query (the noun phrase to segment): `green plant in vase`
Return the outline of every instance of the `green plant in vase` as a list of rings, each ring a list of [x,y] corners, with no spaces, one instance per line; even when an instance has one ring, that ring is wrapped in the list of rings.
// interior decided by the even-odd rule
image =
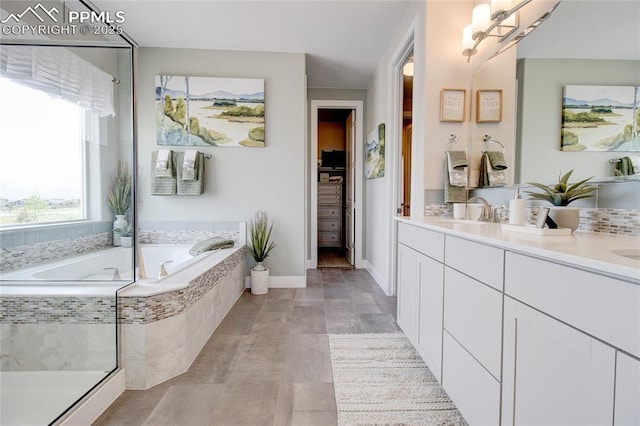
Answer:
[[[559,177],[558,183],[552,186],[531,182],[529,184],[541,189],[542,193],[538,192],[526,191],[532,199],[547,201],[554,206],[568,206],[570,203],[579,199],[592,197],[596,194],[593,193],[598,187],[587,185],[587,182],[594,177],[585,179],[573,184],[569,184],[568,181],[573,171],[573,169]]]
[[[257,264],[254,270],[264,270],[263,261],[268,258],[272,251],[276,246],[275,242],[271,241],[271,236],[273,225],[273,221],[269,223],[267,212],[259,211],[255,213],[254,219],[249,222],[249,235],[251,244],[248,248],[249,254],[253,257]]]

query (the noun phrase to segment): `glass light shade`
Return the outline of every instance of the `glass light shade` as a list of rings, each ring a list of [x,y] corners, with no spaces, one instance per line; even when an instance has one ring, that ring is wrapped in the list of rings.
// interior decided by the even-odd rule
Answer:
[[[403,75],[408,76],[413,76],[414,74],[414,64],[412,59],[411,61],[407,62],[403,67]]]
[[[463,28],[462,43],[462,47],[463,51],[467,49],[472,49],[474,45],[474,40],[472,39],[473,27],[471,23]]]
[[[491,24],[491,12],[490,5],[487,3],[477,4],[473,9],[472,16],[472,25],[473,33],[484,32]]]

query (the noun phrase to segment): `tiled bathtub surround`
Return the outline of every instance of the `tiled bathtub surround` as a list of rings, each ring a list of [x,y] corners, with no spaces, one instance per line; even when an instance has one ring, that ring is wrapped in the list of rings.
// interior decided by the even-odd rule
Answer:
[[[127,290],[123,291],[119,300],[119,318],[123,342],[121,352],[121,358],[125,369],[126,387],[130,389],[146,389],[182,373],[187,370],[211,335],[244,290],[245,265],[246,250],[242,248],[199,276],[193,278],[186,288],[156,295],[127,297]]]
[[[112,241],[111,222],[95,222],[91,223],[76,223],[0,231],[0,272],[5,272],[34,265],[44,262],[61,259],[65,257],[94,251],[111,245]]]
[[[103,296],[97,297],[69,296],[4,297],[0,298],[0,371],[21,371],[102,370],[107,371],[115,367],[116,325],[116,302],[115,295],[110,297]]]
[[[138,241],[143,244],[192,244],[207,238],[217,236],[234,240],[237,243],[244,245],[245,243],[244,222],[200,222],[178,221],[140,221],[139,226]]]
[[[222,278],[230,274],[239,264],[243,266],[246,255],[246,250],[242,249],[228,257],[214,267],[190,281],[188,286],[182,289],[144,297],[126,297],[126,290],[119,299],[119,306],[118,322],[128,324],[146,324],[164,319],[183,313],[202,298],[205,294],[212,290]]]

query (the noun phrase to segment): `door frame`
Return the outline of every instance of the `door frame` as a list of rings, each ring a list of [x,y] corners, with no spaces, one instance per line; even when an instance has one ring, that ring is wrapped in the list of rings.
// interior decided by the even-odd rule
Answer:
[[[396,222],[393,218],[397,215],[397,210],[400,206],[398,201],[401,196],[403,180],[402,171],[402,164],[403,108],[403,90],[402,67],[412,53],[414,57],[414,68],[418,58],[415,48],[415,40],[416,26],[414,20],[410,29],[404,36],[399,48],[394,52],[393,59],[389,67],[389,91],[392,108],[390,112],[390,118],[393,137],[388,139],[395,142],[387,145],[387,152],[391,150],[390,172],[390,201],[391,219],[389,224],[390,228],[389,232],[390,238],[389,274],[388,279],[390,295],[397,295],[397,248],[395,243],[397,239],[397,231]],[[411,182],[411,204],[410,213],[412,217],[416,212],[416,204],[423,198],[415,196],[417,188],[415,163],[416,165],[416,146],[415,137],[412,137],[411,145],[412,155]],[[416,91],[415,84],[417,72],[414,72],[414,86],[412,95],[414,100]]]
[[[310,251],[309,268],[316,269],[318,261],[318,220],[317,185],[318,165],[317,161],[318,141],[318,109],[350,109],[355,110],[356,131],[355,136],[355,150],[353,154],[355,159],[355,194],[353,198],[355,213],[355,224],[354,228],[355,234],[354,251],[355,249],[354,264],[355,268],[365,268],[363,254],[363,231],[364,227],[363,214],[364,205],[363,200],[363,163],[364,159],[363,132],[363,123],[364,119],[363,110],[364,101],[350,100],[311,100],[311,123],[310,127],[311,139],[311,147],[309,156],[310,184]]]

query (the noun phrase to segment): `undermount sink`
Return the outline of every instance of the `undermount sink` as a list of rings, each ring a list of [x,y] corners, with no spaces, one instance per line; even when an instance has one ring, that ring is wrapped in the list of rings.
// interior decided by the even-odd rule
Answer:
[[[611,253],[631,259],[638,260],[640,260],[640,249],[616,249],[611,251]]]

